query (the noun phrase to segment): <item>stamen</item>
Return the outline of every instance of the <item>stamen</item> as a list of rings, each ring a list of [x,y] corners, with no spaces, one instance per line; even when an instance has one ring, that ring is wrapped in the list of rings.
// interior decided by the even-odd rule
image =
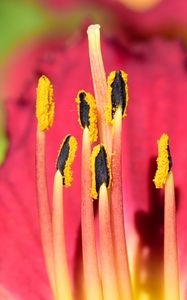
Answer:
[[[111,180],[111,173],[109,161],[106,149],[103,145],[97,145],[93,150],[91,156],[92,184],[92,194],[96,199],[99,194],[99,225],[100,247],[101,276],[102,280],[103,294],[105,300],[119,300],[119,295],[117,283],[117,279],[115,271],[115,262],[114,257],[112,236],[111,231],[110,208],[108,197],[107,187],[109,187]]]
[[[84,273],[84,277],[86,300],[102,300],[102,293],[101,284],[98,267],[95,236],[94,221],[93,203],[92,199],[90,195],[91,189],[91,177],[90,164],[89,162],[90,158],[91,148],[89,136],[89,131],[86,126],[83,132],[82,149],[82,165],[81,196],[81,216],[82,238],[83,257]]]
[[[51,214],[49,202],[46,173],[45,150],[45,130],[52,126],[54,113],[54,106],[52,98],[52,87],[48,79],[44,76],[42,76],[39,81],[37,92],[37,97],[36,112],[38,120],[38,124],[36,138],[36,173],[37,193],[38,209],[40,226],[41,234],[41,239],[45,262],[50,283],[53,293],[55,300],[56,298],[55,274],[54,272],[54,263],[53,248]],[[43,114],[47,113],[47,117]]]
[[[170,153],[169,148],[169,138],[167,134],[163,134],[160,139],[160,140],[157,141],[158,145],[158,151],[157,166],[157,170],[155,176],[153,180],[155,184],[156,188],[162,188],[163,186],[166,182],[167,177],[172,165]]]
[[[72,175],[72,171],[71,167],[73,160],[74,162],[75,155],[77,148],[77,143],[76,139],[72,136],[68,135],[64,140],[60,148],[58,157],[57,162],[57,169],[59,169],[63,179],[63,185],[67,187],[70,187],[73,179]]]
[[[57,296],[57,300],[63,300],[61,299],[69,300],[73,300],[70,279],[67,260],[66,251],[64,232],[64,222],[63,195],[63,191],[62,176],[59,170],[57,170],[55,176],[54,180],[53,197],[53,212],[52,216],[53,234],[53,246],[54,252],[55,274],[56,282]]]
[[[121,71],[115,71],[111,72],[108,78],[108,93],[110,101],[107,105],[105,111],[105,115],[108,122],[112,123],[116,111],[118,107],[121,107],[122,115],[123,117],[127,116],[126,111],[128,103],[128,91],[127,78],[127,74],[123,71],[119,70]]]
[[[94,199],[97,199],[98,197],[99,190],[101,185],[104,183],[106,184],[106,187],[109,187],[111,180],[111,171],[108,157],[106,149],[104,146],[105,145],[98,145],[93,149],[90,160],[91,164],[92,176],[92,187],[91,194]]]
[[[111,146],[112,148],[111,139],[111,128],[109,124],[106,124],[105,118],[105,114],[104,109],[107,104],[108,100],[107,85],[105,72],[102,57],[100,43],[100,25],[96,24],[98,25],[92,25],[88,27],[87,34],[88,32],[89,52],[90,60],[92,75],[95,94],[96,104],[97,104],[98,120],[99,134],[101,142],[102,143],[106,145],[110,156],[111,153]]]
[[[180,300],[179,283],[178,258],[177,247],[176,224],[176,212],[175,201],[174,182],[173,173],[171,169],[171,157],[169,149],[169,138],[166,134],[161,137],[159,144],[159,156],[157,160],[159,167],[159,176],[157,175],[155,182],[156,187],[162,187],[165,183],[165,190],[164,213],[164,300]]]
[[[78,105],[79,122],[81,127],[82,128],[83,128],[87,127],[89,130],[90,142],[93,142],[97,140],[98,133],[97,126],[97,112],[96,103],[94,98],[91,94],[84,91],[85,90],[80,90],[82,91],[79,91],[77,97],[76,96],[76,101]]]
[[[53,244],[54,250],[55,272],[56,280],[57,296],[58,300],[64,299],[68,300],[72,300],[72,293],[70,283],[67,261],[65,244],[64,231],[63,203],[63,184],[67,187],[71,186],[72,180],[72,173],[71,166],[74,160],[77,147],[77,142],[74,137],[69,135],[64,140],[58,155],[57,164],[57,171],[55,175],[54,183],[53,202],[53,214],[52,218],[53,226]]]
[[[112,170],[112,176],[113,180],[111,190],[111,222],[115,257],[117,272],[119,289],[120,293],[120,299],[126,299],[130,300],[133,299],[132,292],[128,259],[126,243],[125,231],[124,224],[123,203],[122,180],[122,147],[121,143],[122,137],[122,106],[120,105],[116,110],[113,121],[113,135],[112,158],[111,162]]]
[[[44,75],[40,77],[38,84],[37,90],[36,109],[36,116],[38,120],[38,124],[40,131],[44,131],[48,129],[52,126],[54,118],[54,108],[53,91],[53,87],[49,80],[46,76],[44,76]]]

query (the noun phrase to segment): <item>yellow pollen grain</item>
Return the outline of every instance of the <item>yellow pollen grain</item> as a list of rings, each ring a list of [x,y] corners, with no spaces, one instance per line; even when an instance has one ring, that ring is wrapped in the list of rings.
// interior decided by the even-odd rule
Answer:
[[[105,146],[101,144],[98,145],[94,147],[90,157],[90,166],[92,174],[92,182],[91,193],[91,197],[94,199],[98,199],[98,193],[96,189],[96,176],[95,161],[101,149],[101,146],[103,146],[105,150],[107,158],[107,168],[109,172],[109,183],[108,188],[110,188],[111,180],[112,176],[110,163],[108,158],[108,154],[107,150]]]
[[[112,108],[112,88],[111,86],[114,81],[116,75],[116,71],[112,71],[109,75],[107,80],[108,90],[108,99],[109,97],[108,103],[105,107],[105,116],[107,123],[109,123],[113,124],[114,117],[113,119],[112,117],[112,112],[114,112],[115,113],[118,107],[114,108],[113,106]],[[125,83],[126,99],[126,103],[125,108],[123,114],[123,118],[127,116],[127,112],[126,114],[128,103],[128,74],[121,70],[120,69],[121,75]]]
[[[169,169],[169,163],[168,152],[169,138],[167,134],[162,134],[162,135],[158,141],[157,140],[158,146],[158,153],[157,164],[157,168],[155,176],[153,180],[156,188],[162,188],[166,181],[168,175]]]
[[[80,99],[80,95],[81,93],[85,93],[86,95],[85,100],[89,106],[89,125],[88,130],[89,128],[89,134],[90,142],[94,142],[96,141],[98,136],[97,121],[97,113],[96,102],[93,96],[89,93],[84,91],[85,90],[80,90],[77,95],[76,100],[75,100],[78,105],[78,117],[79,123],[82,129],[84,129],[82,126],[80,118],[80,103],[81,103]]]
[[[36,115],[38,122],[39,130],[44,131],[48,129],[53,125],[54,117],[54,106],[53,91],[53,87],[51,83],[47,77],[43,75],[44,76],[41,76],[39,80],[37,89],[36,106]]]
[[[77,141],[74,136],[71,136],[69,140],[69,150],[68,157],[65,164],[63,176],[64,184],[65,187],[70,187],[72,183],[73,179],[72,166],[72,164],[74,161],[77,149],[78,144]],[[60,154],[60,152],[67,137],[68,136],[66,136],[60,148],[59,152]]]

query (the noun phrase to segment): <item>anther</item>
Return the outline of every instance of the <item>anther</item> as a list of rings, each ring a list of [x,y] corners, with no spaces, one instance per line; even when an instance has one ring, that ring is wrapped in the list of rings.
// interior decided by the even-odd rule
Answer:
[[[112,122],[113,119],[116,111],[120,106],[122,113],[122,117],[126,116],[126,111],[128,103],[128,93],[127,78],[127,74],[120,70],[119,71],[115,71],[111,72],[108,78],[108,93],[110,101],[110,102],[107,106],[106,113],[107,121]]]
[[[48,129],[53,125],[54,117],[54,106],[53,91],[53,87],[51,83],[47,77],[43,75],[43,76],[40,77],[38,84],[37,90],[36,107],[36,116],[38,120],[38,126],[41,131],[44,131]]]
[[[71,166],[74,160],[76,151],[77,149],[77,142],[74,136],[68,135],[64,140],[61,146],[58,157],[57,162],[57,168],[60,172],[62,176],[63,180],[63,185],[67,187],[71,186],[72,180],[72,171]]]
[[[90,142],[93,142],[97,140],[98,133],[97,126],[97,114],[96,103],[94,98],[90,93],[86,92],[83,90],[82,90],[78,92],[76,99],[77,105],[78,103],[78,108],[79,122],[82,128],[85,129],[86,127],[90,130],[89,131]]]
[[[158,151],[157,166],[157,170],[155,176],[153,180],[155,184],[156,188],[162,188],[166,181],[168,174],[171,170],[172,165],[172,161],[170,152],[169,147],[169,138],[167,134],[162,134],[161,138],[157,141],[158,143]]]
[[[92,181],[92,197],[95,199],[97,199],[100,188],[103,183],[105,184],[107,188],[109,187],[111,180],[111,172],[110,168],[109,161],[106,149],[103,145],[98,145],[93,149],[91,157]]]

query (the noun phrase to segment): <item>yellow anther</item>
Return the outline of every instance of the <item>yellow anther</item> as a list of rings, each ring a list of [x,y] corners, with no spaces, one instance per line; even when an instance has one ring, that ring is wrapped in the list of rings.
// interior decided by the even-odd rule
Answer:
[[[83,128],[88,127],[89,131],[90,142],[92,142],[96,141],[98,136],[97,121],[97,112],[96,103],[94,98],[90,93],[83,91],[85,90],[80,90],[77,95],[76,100],[77,105],[78,103],[78,111],[79,121],[81,128]]]
[[[53,87],[51,83],[47,77],[43,75],[43,76],[40,77],[38,84],[37,90],[36,109],[36,115],[38,122],[39,130],[44,131],[48,129],[53,125],[54,115],[54,106],[53,91]]]
[[[108,157],[108,154],[106,149],[104,145],[98,145],[96,146],[95,146],[92,152],[90,159],[90,163],[92,174],[92,183],[91,196],[95,199],[99,198],[98,197],[99,190],[102,184],[105,183],[107,188],[111,187],[110,186],[111,180],[111,169]]]
[[[72,183],[73,179],[72,168],[72,164],[75,158],[75,156],[77,149],[78,144],[77,141],[74,136],[66,136],[60,148],[57,161],[57,168],[58,168],[62,175],[63,181],[63,185],[67,187],[70,187]]]
[[[96,189],[96,177],[95,164],[95,160],[97,156],[99,153],[100,149],[100,145],[98,145],[94,147],[90,158],[90,162],[92,174],[92,183],[91,194],[92,198],[97,199],[98,197],[98,193]]]
[[[157,166],[157,170],[155,176],[153,180],[156,188],[162,188],[165,183],[169,172],[170,166],[170,162],[169,143],[169,138],[167,134],[162,134],[162,135],[158,141],[157,140],[158,146],[158,151]]]
[[[109,103],[106,105],[105,110],[105,116],[108,123],[113,123],[114,115],[117,109],[121,106],[122,112],[122,117],[123,117],[127,116],[126,112],[128,104],[128,83],[127,85],[128,78],[128,74],[121,70],[119,71],[113,71],[109,74],[107,82],[108,84],[108,91]]]

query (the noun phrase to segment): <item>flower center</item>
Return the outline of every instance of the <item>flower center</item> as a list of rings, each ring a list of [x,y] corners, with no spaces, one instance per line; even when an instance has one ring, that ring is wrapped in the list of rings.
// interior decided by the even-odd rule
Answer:
[[[89,300],[138,300],[148,299],[148,295],[144,294],[137,298],[136,293],[133,289],[133,278],[130,274],[125,232],[123,208],[122,175],[122,121],[126,113],[128,101],[128,95],[127,74],[121,70],[111,72],[107,81],[106,79],[100,44],[100,25],[92,25],[87,29],[90,60],[95,95],[95,99],[90,93],[80,90],[77,95],[76,100],[78,111],[79,122],[83,131],[81,146],[82,155],[81,176],[81,222],[83,261],[83,274],[84,296],[79,296]],[[65,137],[58,155],[57,164],[57,170],[54,177],[53,200],[52,212],[50,208],[46,174],[45,143],[46,132],[53,125],[54,111],[53,88],[48,78],[43,75],[39,80],[37,91],[37,98],[36,113],[38,121],[36,153],[36,169],[37,195],[42,245],[49,280],[53,294],[54,300],[71,300],[75,299],[68,267],[64,232],[63,187],[70,187],[73,179],[71,165],[74,161],[77,144],[76,139],[70,135]],[[174,184],[173,174],[171,168],[171,157],[169,149],[169,138],[165,133],[159,141],[159,155],[157,160],[158,168],[154,180],[157,189],[165,185],[164,214],[164,300],[179,300],[179,288],[175,209]],[[98,218],[99,222],[99,244],[96,239],[95,228],[95,221],[93,205],[93,199],[99,202]],[[93,148],[93,143],[99,139],[98,145]]]

